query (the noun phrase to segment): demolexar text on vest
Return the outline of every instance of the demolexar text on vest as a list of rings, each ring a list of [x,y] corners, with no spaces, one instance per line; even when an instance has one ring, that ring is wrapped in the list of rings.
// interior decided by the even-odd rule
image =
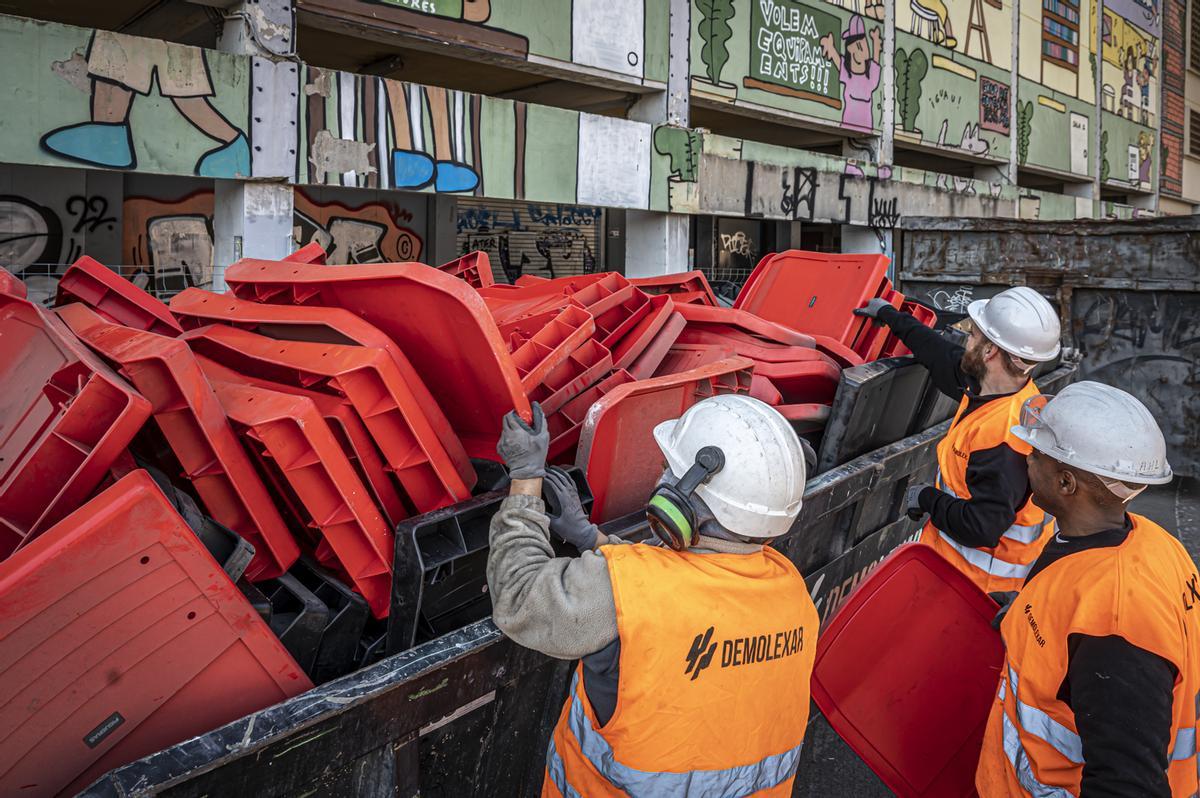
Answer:
[[[720,641],[721,655],[720,668],[738,667],[766,662],[794,655],[803,650],[805,634],[803,625],[796,628],[763,635],[727,638]],[[715,629],[710,627],[703,633],[698,635],[687,657],[687,672],[693,673],[693,679],[710,664],[718,643],[710,643]]]

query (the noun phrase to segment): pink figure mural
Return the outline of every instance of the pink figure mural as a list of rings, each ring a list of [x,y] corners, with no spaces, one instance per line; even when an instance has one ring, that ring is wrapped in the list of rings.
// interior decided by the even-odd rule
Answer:
[[[842,35],[844,54],[839,54],[831,34],[821,38],[820,43],[824,54],[838,72],[843,91],[842,126],[865,132],[873,131],[874,110],[873,93],[880,83],[881,71],[878,59],[882,51],[881,37],[878,27],[873,27],[868,35],[863,17],[855,13]]]

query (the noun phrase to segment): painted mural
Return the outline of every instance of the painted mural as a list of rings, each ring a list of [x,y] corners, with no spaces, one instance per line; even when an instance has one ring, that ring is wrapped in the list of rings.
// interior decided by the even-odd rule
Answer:
[[[828,122],[846,129],[867,134],[877,131],[881,123],[882,33],[883,3],[875,0],[859,9],[859,0],[846,0],[844,4],[790,0],[693,0],[692,19],[691,77],[693,102],[772,109]]]
[[[1105,0],[1103,7],[1101,86],[1102,131],[1101,138],[1101,179],[1104,183],[1126,185],[1144,191],[1153,191],[1158,175],[1156,163],[1159,91],[1161,19],[1158,0]]]
[[[1084,177],[1094,175],[1096,170],[1095,135],[1095,6],[1080,0],[1018,0],[1020,13],[1019,74],[1017,109],[1018,136],[1017,147],[1018,164],[1024,167]]]
[[[404,259],[420,251],[423,226],[320,191],[416,191],[519,202],[541,207],[603,207],[760,215],[766,218],[821,219],[886,228],[905,213],[936,212],[1058,218],[1108,212],[1097,203],[1018,190],[1014,185],[904,169],[705,135],[702,131],[649,124],[281,61],[275,62],[0,15],[0,69],[17,87],[0,122],[0,161],[206,178],[244,176],[295,182],[313,204],[297,223],[298,240],[328,241],[346,262]],[[884,75],[883,6],[870,0],[692,0],[691,85],[696,105],[736,104],[801,117],[853,133],[876,134],[883,124],[883,83],[894,79],[896,142],[952,150],[1000,164],[1014,145],[1021,166],[1083,177],[1098,173],[1112,186],[1149,190],[1157,180],[1158,64],[1154,0],[1106,1],[1104,49],[1099,64],[1089,44],[1097,34],[1094,9],[1084,0],[917,0],[897,5],[893,72]],[[529,57],[571,57],[546,31],[582,31],[574,16],[596,23],[616,7],[641,20],[643,53],[637,60],[650,70],[649,33],[663,4],[643,0],[631,12],[624,2],[569,4],[572,17],[547,15],[541,28],[529,22],[526,4],[479,0],[379,0],[374,4],[448,24],[526,38]],[[168,250],[179,282],[203,282],[211,237],[191,210],[150,229],[141,224],[136,263],[166,268]],[[25,233],[14,209],[10,249],[64,238],[51,223]],[[1012,108],[1013,2],[1020,16],[1017,97]],[[1096,131],[1096,69],[1114,99],[1102,112],[1103,130]],[[746,192],[745,163],[755,163],[762,191]],[[607,47],[625,48],[626,64],[638,44],[612,38]]]
[[[85,53],[75,50],[69,59],[52,64],[53,71],[88,96],[88,119],[49,130],[41,137],[41,147],[53,155],[88,165],[119,169],[134,169],[139,161],[134,135],[133,105],[154,92],[159,99],[168,101],[183,122],[216,144],[198,156],[193,170],[196,175],[210,177],[250,176],[250,149],[245,133],[235,125],[212,103],[216,93],[208,54],[200,49],[158,40],[141,39],[109,31],[96,30],[89,39]]]
[[[894,57],[896,96],[895,141],[961,151],[972,156],[1008,162],[1011,137],[1016,126],[1011,118],[1012,0],[913,0],[896,4],[896,48]]]
[[[475,46],[518,57],[544,59],[608,71],[629,79],[665,82],[667,78],[667,48],[668,4],[651,0],[519,0],[368,0],[369,4],[387,7],[390,21],[408,22],[452,40],[456,37]]]
[[[0,72],[31,89],[16,98],[0,123],[0,161],[63,166],[71,165],[175,175],[282,179],[301,184],[430,191],[501,198],[653,209],[666,208],[670,159],[653,145],[653,128],[647,124],[308,66],[289,61],[276,62],[0,15]]]

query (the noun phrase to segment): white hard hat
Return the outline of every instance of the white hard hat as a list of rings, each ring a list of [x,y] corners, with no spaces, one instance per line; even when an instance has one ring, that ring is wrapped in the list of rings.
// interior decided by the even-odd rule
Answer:
[[[1083,381],[1068,386],[1055,396],[1042,395],[1027,400],[1022,410],[1020,424],[1012,428],[1013,434],[1039,451],[1061,462],[1100,477],[1117,495],[1125,497],[1119,487],[1111,483],[1115,480],[1143,485],[1167,483],[1172,479],[1172,470],[1167,461],[1165,439],[1153,415],[1137,398],[1121,390],[1099,382]]]
[[[1024,286],[1018,286],[1006,290],[989,299],[975,300],[968,305],[968,314],[973,322],[987,339],[1006,352],[1022,360],[1036,362],[1052,360],[1060,351],[1061,328],[1059,319],[1052,305],[1039,292]]]
[[[676,480],[693,465],[697,452],[705,446],[715,446],[721,449],[725,459],[724,467],[695,490],[721,525],[735,534],[758,539],[775,538],[787,532],[800,511],[806,478],[805,460],[798,437],[786,419],[767,404],[744,395],[720,395],[703,400],[687,410],[681,418],[659,423],[652,432]]]

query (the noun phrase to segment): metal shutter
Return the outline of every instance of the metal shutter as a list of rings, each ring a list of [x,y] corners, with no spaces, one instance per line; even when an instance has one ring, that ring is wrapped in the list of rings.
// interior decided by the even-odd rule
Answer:
[[[1200,70],[1200,10],[1195,2],[1188,2],[1186,13],[1190,15],[1189,24],[1189,45],[1190,55],[1189,57],[1191,69]]]
[[[496,282],[510,282],[522,274],[555,277],[595,272],[603,267],[603,250],[604,210],[598,207],[461,197],[457,199],[457,246],[460,253],[479,250],[488,253]]]

